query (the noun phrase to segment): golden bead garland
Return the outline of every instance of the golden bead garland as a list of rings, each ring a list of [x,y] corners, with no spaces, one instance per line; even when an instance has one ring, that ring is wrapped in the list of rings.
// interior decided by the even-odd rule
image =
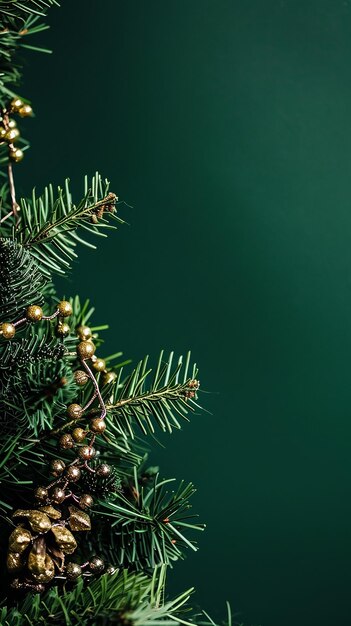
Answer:
[[[21,118],[33,116],[33,111],[30,105],[25,103],[19,98],[14,98],[11,102],[8,108],[7,108],[2,111],[2,116],[0,128],[0,143],[7,143],[8,147],[8,153],[10,161],[17,163],[23,160],[24,152],[14,144],[20,139],[20,134],[15,119],[9,117],[12,114],[18,114]]]
[[[84,472],[88,471],[104,477],[108,476],[112,470],[105,462],[93,469],[89,464],[97,454],[94,445],[97,434],[102,435],[106,428],[106,409],[94,371],[102,377],[102,385],[112,382],[116,377],[114,373],[106,371],[106,362],[95,355],[95,346],[92,340],[92,331],[86,326],[81,326],[76,330],[79,341],[76,348],[77,357],[81,367],[73,373],[77,386],[85,385],[90,379],[94,390],[92,396],[84,407],[74,402],[67,407],[67,414],[70,421],[64,427],[52,432],[58,437],[59,449],[74,450],[75,458],[68,464],[60,458],[51,460],[49,470],[54,479],[49,485],[36,487],[34,494],[36,504],[33,509],[14,511],[13,518],[20,521],[9,537],[7,560],[7,568],[10,575],[14,577],[11,584],[14,589],[30,589],[40,592],[56,577],[63,578],[72,581],[82,575],[89,576],[103,572],[106,566],[100,556],[94,555],[86,563],[80,564],[72,562],[65,563],[65,557],[74,553],[78,545],[73,533],[91,530],[91,522],[87,510],[94,505],[92,496],[87,493],[75,493],[74,488]],[[11,340],[15,335],[17,327],[25,324],[58,318],[56,333],[63,338],[69,333],[69,326],[63,320],[72,314],[72,307],[69,301],[64,300],[59,302],[54,313],[48,316],[44,315],[41,307],[35,304],[27,307],[24,317],[16,322],[4,322],[0,327],[0,334],[4,339]],[[84,418],[84,413],[97,399],[101,414],[89,420],[89,425],[83,428],[76,425]],[[75,428],[70,432],[61,432],[73,424]],[[67,326],[63,332],[58,332],[58,327]]]

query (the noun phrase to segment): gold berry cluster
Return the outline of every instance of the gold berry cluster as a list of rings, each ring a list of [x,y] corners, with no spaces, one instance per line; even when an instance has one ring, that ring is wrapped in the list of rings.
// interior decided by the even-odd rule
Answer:
[[[103,435],[106,428],[106,409],[95,373],[102,373],[102,384],[111,383],[116,377],[115,372],[107,372],[105,360],[95,356],[95,346],[91,329],[86,326],[79,326],[76,331],[79,342],[76,347],[76,355],[81,367],[74,372],[74,379],[78,387],[85,385],[90,381],[93,388],[92,394],[85,406],[72,402],[67,408],[68,421],[60,430],[50,433],[57,436],[59,450],[73,450],[75,457],[69,462],[57,457],[51,461],[49,471],[54,479],[48,486],[37,486],[34,495],[36,503],[34,507],[28,510],[22,509],[15,511],[13,518],[21,520],[9,537],[7,560],[8,572],[13,576],[12,585],[13,589],[30,589],[41,591],[58,575],[72,581],[82,575],[91,575],[114,570],[106,566],[102,558],[96,555],[92,556],[86,563],[65,562],[65,557],[74,553],[78,544],[73,533],[91,530],[91,522],[87,511],[94,503],[92,496],[79,488],[79,482],[84,472],[91,472],[102,478],[111,476],[112,468],[103,462],[91,468],[90,463],[96,456],[95,441],[97,435]],[[56,311],[51,316],[45,316],[41,307],[33,304],[27,308],[24,317],[14,323],[6,322],[1,325],[0,332],[5,339],[12,339],[15,335],[17,325],[58,318],[56,333],[60,336],[66,336],[70,331],[70,327],[64,320],[72,314],[72,305],[65,300],[58,303]],[[85,413],[96,401],[98,409],[94,409],[95,416],[81,424],[81,420],[86,420]]]
[[[21,118],[32,116],[33,112],[31,106],[25,103],[19,98],[14,98],[11,102],[9,108],[3,110],[0,128],[0,143],[7,143],[8,147],[10,160],[14,162],[20,162],[23,158],[23,151],[15,145],[20,137],[20,133],[17,127],[16,119],[10,117],[11,114],[18,114]]]

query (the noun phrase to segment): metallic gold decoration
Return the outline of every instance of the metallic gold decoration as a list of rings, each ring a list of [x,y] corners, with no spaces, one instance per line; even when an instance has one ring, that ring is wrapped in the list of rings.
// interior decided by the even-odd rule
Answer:
[[[23,118],[25,117],[29,117],[33,115],[33,111],[31,106],[27,104],[23,104],[18,110],[19,115]]]
[[[9,540],[9,551],[12,552],[21,554],[28,546],[32,540],[32,536],[29,530],[21,526],[17,526],[10,535]]]
[[[76,550],[77,546],[76,540],[70,530],[63,526],[53,526],[51,530],[55,538],[56,543],[61,550],[66,554],[72,554]]]
[[[10,574],[14,574],[22,570],[25,564],[21,554],[14,552],[9,552],[7,556],[7,560],[6,562],[7,568]]]
[[[114,372],[110,371],[105,373],[102,378],[102,382],[103,386],[104,386],[113,382],[117,378],[117,374]]]
[[[3,322],[0,327],[0,334],[6,339],[11,339],[15,336],[16,330],[15,326],[12,323],[8,322]]]
[[[91,329],[87,326],[81,325],[76,330],[78,338],[82,341],[88,340],[92,338],[92,333]]]
[[[50,463],[50,472],[53,476],[57,477],[61,475],[65,469],[65,464],[63,460],[59,459],[53,459]]]
[[[57,520],[61,518],[62,515],[60,511],[54,508],[53,506],[50,505],[46,506],[40,507],[40,511],[41,511],[47,514],[49,518]]]
[[[91,446],[85,445],[86,446],[82,446],[79,450],[79,457],[85,460],[90,460],[94,458],[96,454],[96,452],[95,448]]]
[[[75,403],[71,404],[67,407],[67,413],[70,418],[70,419],[77,420],[81,418],[83,413],[83,409],[82,408],[79,404]]]
[[[56,328],[56,335],[59,337],[64,337],[68,336],[70,332],[70,328],[69,324],[65,323],[66,322],[59,321]]]
[[[74,531],[87,531],[91,529],[91,521],[89,515],[83,511],[73,505],[68,507],[70,512],[69,523],[70,528]]]
[[[60,487],[55,487],[52,492],[51,497],[52,501],[56,503],[57,504],[59,504],[63,502],[66,496],[66,494],[64,490]]]
[[[65,473],[65,478],[70,482],[76,482],[80,479],[81,475],[81,471],[78,466],[73,465],[68,467]]]
[[[72,306],[69,301],[63,300],[58,303],[57,308],[61,317],[68,317],[73,314],[72,313],[73,311]]]
[[[19,98],[14,98],[11,102],[10,107],[12,112],[18,112],[20,108],[24,106],[24,102]]]
[[[77,346],[77,352],[79,357],[83,360],[89,359],[94,355],[95,349],[96,349],[94,343],[90,341],[81,341]]]
[[[84,371],[82,370],[78,370],[74,372],[74,379],[77,385],[82,386],[86,384],[88,382],[89,378],[88,374]]]
[[[41,307],[37,305],[30,305],[26,310],[26,316],[27,320],[33,322],[37,322],[41,320],[43,316],[43,311]]]
[[[28,568],[36,582],[43,583],[49,582],[55,576],[55,566],[51,557],[46,552],[46,547],[44,539],[40,538],[35,541],[28,557]]]
[[[69,581],[70,580],[76,580],[82,573],[82,569],[80,565],[76,563],[71,562],[67,564],[66,569],[66,575]]]
[[[60,437],[59,444],[62,449],[69,449],[73,447],[74,445],[74,441],[71,435],[67,433]]]
[[[38,487],[37,487],[34,493],[35,499],[39,501],[43,501],[47,500],[48,496],[48,491],[45,487],[41,486],[40,486]]]
[[[44,533],[48,532],[51,528],[51,523],[49,518],[45,513],[38,510],[27,510],[17,509],[13,515],[14,518],[19,517],[23,517],[27,518],[31,527],[34,532],[40,533]]]
[[[105,360],[101,358],[97,358],[93,363],[93,369],[98,372],[101,372],[105,370],[106,368],[106,364]]]
[[[7,124],[8,128],[12,129],[17,127],[17,123],[15,119],[11,118],[9,119]]]
[[[23,151],[19,148],[16,148],[14,147],[9,149],[9,156],[10,160],[16,163],[21,162],[24,156],[24,155]]]
[[[97,467],[96,472],[99,477],[106,477],[110,476],[112,472],[112,468],[107,464],[106,463],[102,463]]]
[[[76,428],[74,428],[72,432],[72,436],[75,442],[80,443],[82,443],[86,437],[87,433],[88,432],[83,429],[78,427]]]
[[[7,131],[6,130],[3,126],[0,126],[0,141],[3,142],[6,136]]]
[[[106,423],[104,419],[97,418],[93,418],[90,422],[89,426],[91,431],[98,434],[102,434],[105,431],[106,427]]]
[[[92,496],[89,494],[82,494],[79,499],[79,506],[83,509],[89,508],[94,505],[93,504],[94,502]]]
[[[104,570],[105,564],[102,558],[96,555],[92,557],[89,561],[89,568],[92,573],[100,573]]]
[[[16,128],[12,128],[8,130],[7,131],[5,135],[5,140],[10,143],[13,143],[20,138],[20,133],[18,129]]]

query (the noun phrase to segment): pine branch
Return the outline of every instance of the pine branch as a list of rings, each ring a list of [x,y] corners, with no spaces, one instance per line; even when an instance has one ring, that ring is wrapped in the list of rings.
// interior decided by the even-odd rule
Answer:
[[[172,370],[173,352],[169,356],[168,361],[164,363],[162,350],[155,371],[147,369],[148,357],[141,361],[126,380],[122,382],[123,369],[121,369],[115,385],[112,401],[107,406],[109,426],[112,432],[127,437],[134,437],[134,421],[144,434],[155,432],[153,421],[165,432],[170,432],[181,427],[178,417],[188,421],[188,413],[195,410],[198,406],[196,402],[196,392],[199,385],[196,379],[197,371],[196,365],[193,366],[191,376],[188,375],[190,360],[189,352],[184,363],[181,356],[176,365]],[[150,381],[152,372],[154,377]]]
[[[78,229],[84,230],[93,235],[106,236],[103,229],[116,228],[108,223],[105,214],[119,223],[124,222],[114,214],[117,199],[116,195],[109,192],[109,184],[107,180],[103,181],[97,172],[89,184],[86,176],[84,196],[76,205],[73,201],[69,186],[69,179],[65,181],[64,188],[58,188],[56,196],[52,186],[46,187],[43,194],[37,198],[34,189],[31,199],[22,199],[20,203],[21,207],[21,222],[18,237],[23,246],[29,250],[32,255],[37,261],[42,272],[47,275],[54,271],[63,274],[70,266],[70,262],[77,257],[75,250],[78,243],[94,248],[96,247],[76,233]]]

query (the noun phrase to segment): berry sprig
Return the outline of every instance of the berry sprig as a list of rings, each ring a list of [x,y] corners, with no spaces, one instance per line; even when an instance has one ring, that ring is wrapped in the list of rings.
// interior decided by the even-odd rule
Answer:
[[[68,463],[59,458],[51,460],[49,470],[54,479],[48,486],[38,486],[34,493],[36,504],[34,509],[20,509],[14,512],[13,518],[19,518],[20,522],[10,535],[7,559],[7,568],[10,575],[14,577],[11,584],[15,590],[32,589],[41,593],[54,578],[72,581],[82,575],[89,576],[114,571],[112,566],[105,567],[105,563],[100,556],[94,555],[85,563],[65,562],[66,555],[73,554],[77,548],[77,541],[73,533],[91,531],[91,519],[86,511],[95,504],[91,494],[82,492],[79,488],[79,481],[85,473],[93,474],[102,479],[108,478],[112,473],[112,468],[105,463],[90,465],[96,456],[95,442],[97,435],[102,435],[106,428],[106,407],[94,372],[104,374],[103,383],[112,382],[116,374],[107,371],[105,361],[95,355],[95,346],[91,330],[86,326],[81,326],[76,329],[79,342],[76,347],[76,355],[81,369],[74,371],[74,380],[78,386],[83,386],[90,381],[93,387],[93,392],[85,407],[73,402],[66,408],[69,421],[63,428],[74,426],[71,432],[62,432],[62,428],[51,432],[49,436],[57,436],[59,449],[75,451],[75,457]],[[18,326],[58,318],[56,334],[63,337],[69,335],[70,327],[64,320],[72,314],[72,307],[69,301],[64,300],[59,302],[53,315],[44,315],[41,307],[37,305],[27,307],[24,317],[15,322],[4,322],[0,327],[0,335],[9,340],[13,339]],[[91,419],[88,426],[82,427],[76,425],[95,401],[97,401],[99,414]]]

